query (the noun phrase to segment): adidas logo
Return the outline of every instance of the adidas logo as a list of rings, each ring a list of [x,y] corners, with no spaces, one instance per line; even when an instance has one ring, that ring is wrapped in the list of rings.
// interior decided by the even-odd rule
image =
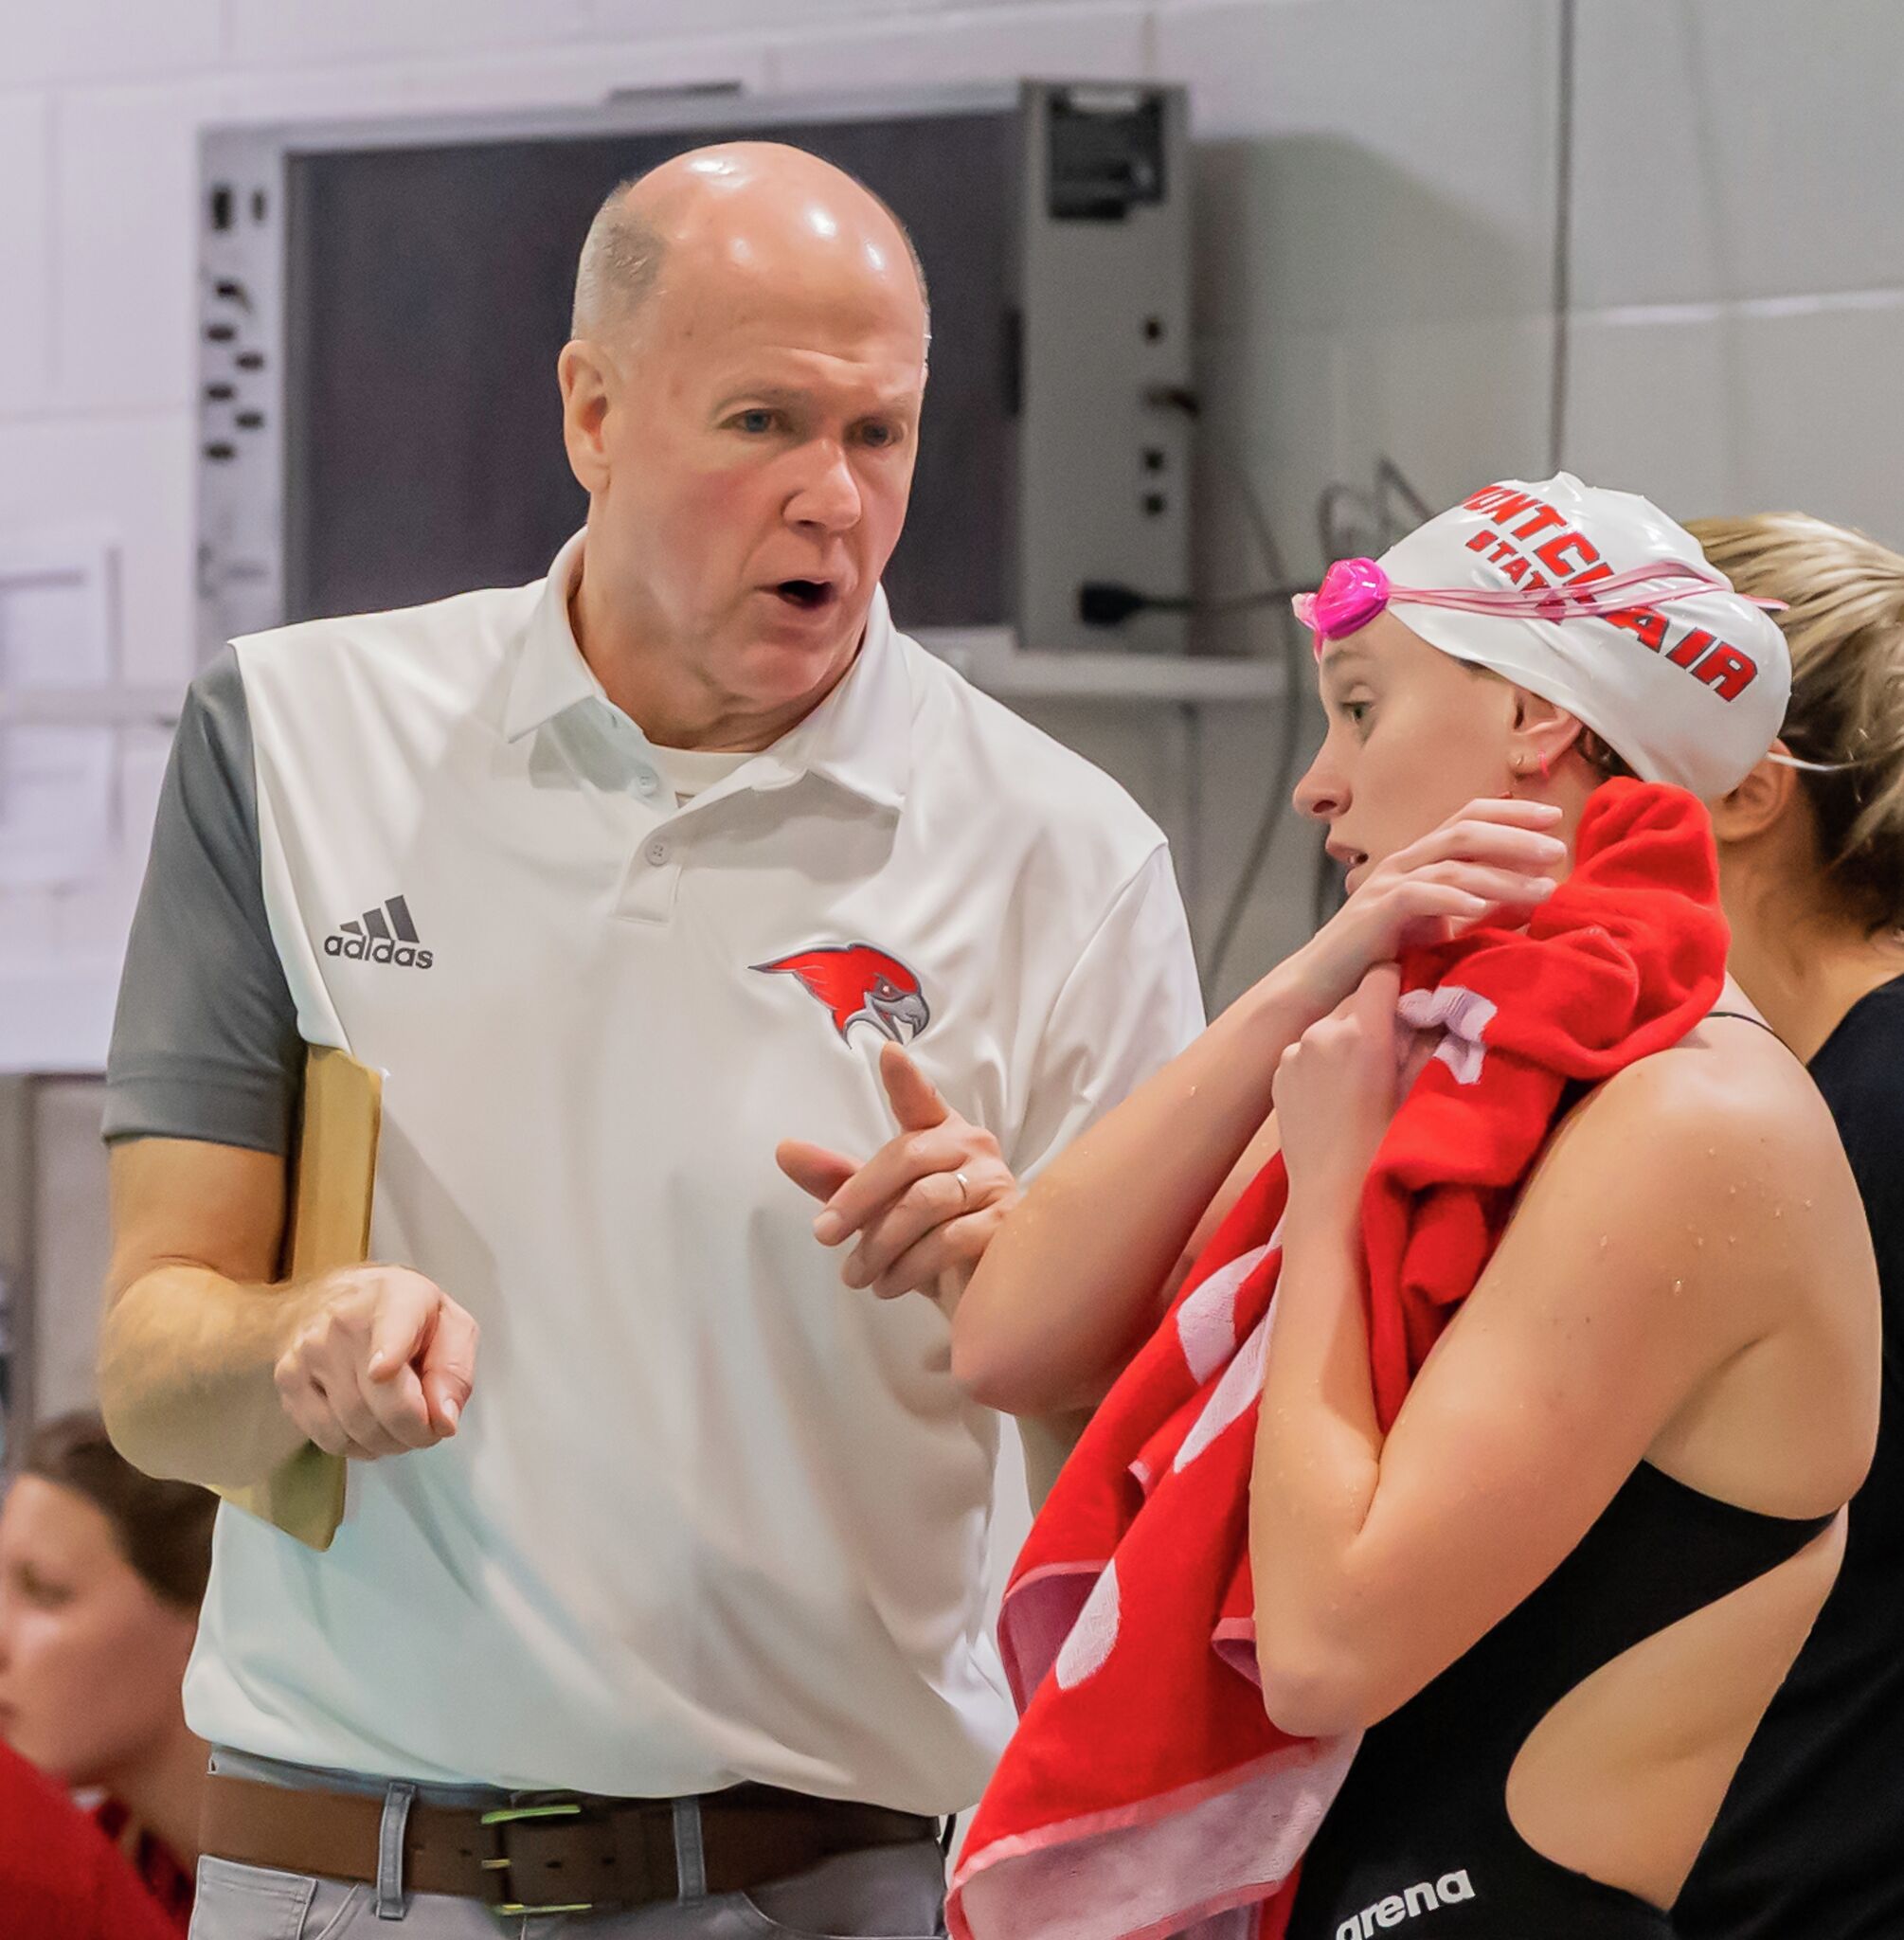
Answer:
[[[1433,1883],[1423,1882],[1407,1888],[1401,1895],[1390,1895],[1339,1924],[1335,1940],[1372,1940],[1376,1931],[1390,1929],[1448,1904],[1475,1899],[1476,1895],[1465,1869],[1446,1874]]]
[[[433,951],[419,946],[420,941],[404,897],[400,894],[364,912],[360,918],[346,921],[323,941],[327,956],[422,969],[433,967]]]

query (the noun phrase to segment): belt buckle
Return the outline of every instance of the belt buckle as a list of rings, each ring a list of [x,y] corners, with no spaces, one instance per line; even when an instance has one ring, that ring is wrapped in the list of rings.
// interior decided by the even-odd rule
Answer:
[[[509,1824],[515,1822],[563,1817],[580,1817],[585,1808],[578,1803],[500,1808],[483,1813],[479,1823],[485,1827]],[[539,1905],[512,1901],[493,1902],[493,1911],[506,1916],[516,1916],[586,1913],[594,1910],[594,1901]],[[480,1864],[484,1870],[507,1872],[512,1865],[505,1834],[501,1842],[505,1849],[499,1857],[481,1859]]]

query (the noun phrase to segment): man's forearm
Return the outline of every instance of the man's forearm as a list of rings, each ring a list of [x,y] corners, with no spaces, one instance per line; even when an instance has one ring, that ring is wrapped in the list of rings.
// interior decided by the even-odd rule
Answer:
[[[102,1328],[99,1373],[101,1408],[116,1446],[146,1473],[221,1488],[262,1482],[303,1446],[305,1436],[281,1408],[273,1371],[308,1304],[302,1288],[237,1284],[205,1267],[177,1264],[153,1266],[115,1299]]]

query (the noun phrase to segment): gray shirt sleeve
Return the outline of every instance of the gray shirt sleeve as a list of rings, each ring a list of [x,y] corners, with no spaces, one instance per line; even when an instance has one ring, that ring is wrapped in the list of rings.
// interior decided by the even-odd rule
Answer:
[[[269,929],[263,899],[250,723],[238,656],[228,646],[189,690],[161,793],[151,854],[132,928],[108,1062],[104,1134],[108,1141],[150,1136],[192,1139],[281,1154],[286,1152],[303,1056],[294,1004]]]

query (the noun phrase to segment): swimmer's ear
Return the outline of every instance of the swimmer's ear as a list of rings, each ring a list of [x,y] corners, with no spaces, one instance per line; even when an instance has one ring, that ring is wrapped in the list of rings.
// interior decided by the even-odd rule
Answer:
[[[1710,805],[1715,838],[1722,843],[1739,844],[1753,839],[1781,820],[1799,795],[1796,771],[1770,757],[1789,752],[1782,741],[1775,742],[1769,755],[1759,762],[1734,788]]]
[[[1557,767],[1563,755],[1578,742],[1584,725],[1574,716],[1549,699],[1516,686],[1511,754],[1516,773],[1537,773],[1544,777]]]

